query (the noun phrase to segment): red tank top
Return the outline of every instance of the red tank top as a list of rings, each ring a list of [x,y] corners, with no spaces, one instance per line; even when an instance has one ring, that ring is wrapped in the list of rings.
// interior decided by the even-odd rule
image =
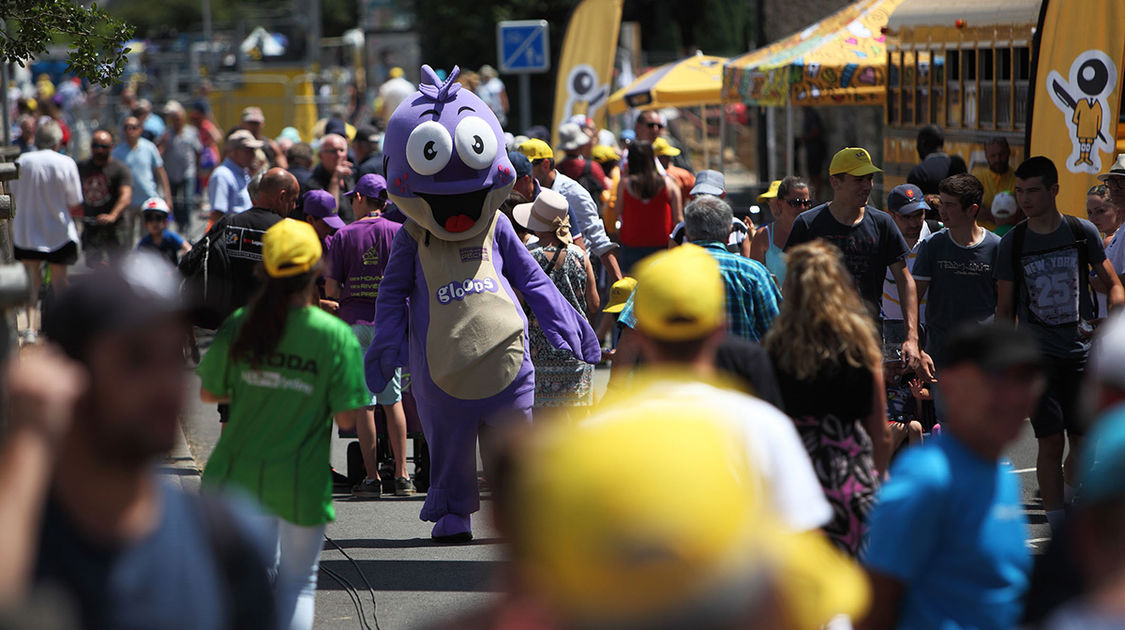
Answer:
[[[634,196],[626,187],[624,191],[625,197],[619,236],[622,245],[629,247],[663,247],[667,245],[672,228],[671,217],[671,209],[667,188],[662,186],[656,196],[646,202]]]

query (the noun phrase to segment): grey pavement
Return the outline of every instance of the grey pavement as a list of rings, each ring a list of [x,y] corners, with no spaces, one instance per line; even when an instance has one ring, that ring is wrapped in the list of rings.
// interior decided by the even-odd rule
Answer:
[[[335,496],[337,520],[326,528],[328,537],[344,551],[327,542],[321,557],[321,567],[338,575],[358,593],[367,622],[374,628],[373,609],[383,630],[393,630],[423,627],[438,620],[449,620],[495,598],[503,550],[488,515],[491,504],[485,496],[480,513],[474,515],[474,543],[461,546],[439,546],[429,540],[430,525],[417,519],[424,497],[388,498],[372,501],[357,501],[343,493]],[[198,378],[191,376],[189,406],[183,418],[185,441],[180,443],[163,468],[189,491],[199,488],[199,472],[203,468],[220,434],[215,407],[198,401]],[[1029,423],[1007,454],[1022,483],[1022,499],[1030,522],[1029,547],[1037,554],[1044,550],[1050,533],[1036,493],[1035,468],[1036,447]],[[321,570],[317,594],[315,627],[319,629],[351,629],[364,627],[349,589]],[[332,464],[338,471],[346,470],[346,441],[334,435],[332,442]],[[599,394],[604,391],[608,370],[596,371]],[[368,591],[364,578],[369,582],[373,592]]]

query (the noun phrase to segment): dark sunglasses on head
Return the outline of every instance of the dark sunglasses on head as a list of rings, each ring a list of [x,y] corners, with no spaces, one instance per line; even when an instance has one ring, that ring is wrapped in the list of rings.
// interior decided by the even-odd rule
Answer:
[[[157,212],[145,212],[144,215],[144,222],[157,222],[165,220],[168,217],[165,214]]]
[[[794,208],[806,208],[810,207],[812,203],[811,199],[789,199],[784,201],[788,204]]]
[[[652,128],[660,129],[664,128],[664,124],[663,124],[659,122],[648,122],[646,123],[645,123],[647,127]]]
[[[112,145],[108,144],[96,143],[92,143],[91,146],[92,149],[99,149],[103,150],[112,148]]]

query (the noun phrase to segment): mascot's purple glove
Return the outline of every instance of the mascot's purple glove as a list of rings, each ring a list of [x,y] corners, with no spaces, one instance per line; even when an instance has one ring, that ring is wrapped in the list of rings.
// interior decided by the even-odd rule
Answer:
[[[371,346],[366,350],[364,364],[367,387],[373,392],[382,392],[393,377],[395,368],[408,366],[408,312],[407,299],[414,286],[415,262],[417,244],[405,229],[400,229],[395,236],[376,302],[375,333]]]
[[[595,333],[584,316],[568,303],[516,235],[507,217],[501,214],[496,229],[496,244],[501,250],[504,263],[504,274],[515,289],[519,291],[534,314],[548,342],[557,349],[569,351],[578,358],[588,363],[597,364],[602,356],[600,344]]]

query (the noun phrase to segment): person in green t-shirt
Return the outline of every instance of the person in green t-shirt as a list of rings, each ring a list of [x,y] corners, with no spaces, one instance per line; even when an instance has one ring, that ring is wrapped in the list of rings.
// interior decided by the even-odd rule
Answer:
[[[341,320],[317,308],[316,281],[321,272],[322,248],[313,228],[307,223],[284,219],[266,231],[262,240],[263,267],[266,277],[262,289],[247,307],[237,310],[222,325],[197,370],[201,378],[201,396],[205,402],[230,402],[230,419],[206,467],[202,481],[206,487],[230,487],[254,496],[275,519],[278,553],[275,588],[279,601],[288,608],[278,612],[284,628],[312,628],[319,558],[326,523],[334,519],[329,461],[332,417],[342,429],[351,429],[371,399],[364,380],[362,356],[355,334]]]

